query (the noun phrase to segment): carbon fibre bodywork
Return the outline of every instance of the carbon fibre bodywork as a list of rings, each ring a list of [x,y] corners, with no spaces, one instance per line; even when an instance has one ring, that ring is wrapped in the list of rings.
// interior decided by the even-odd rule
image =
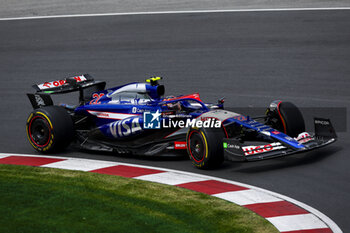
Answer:
[[[186,136],[190,128],[195,128],[195,122],[205,122],[209,120],[214,120],[220,123],[220,130],[222,130],[222,145],[225,158],[232,161],[257,160],[282,156],[318,148],[330,144],[336,140],[336,135],[330,121],[326,119],[315,119],[315,136],[301,131],[295,138],[287,134],[285,128],[276,129],[270,122],[269,116],[255,118],[224,110],[223,99],[219,100],[217,104],[211,104],[203,103],[198,93],[188,95],[163,97],[165,91],[164,86],[157,83],[160,78],[153,77],[145,83],[136,82],[111,88],[105,90],[105,82],[94,81],[90,75],[82,75],[61,80],[35,85],[36,93],[28,95],[34,109],[53,105],[50,95],[76,91],[80,92],[79,105],[75,106],[61,105],[71,116],[74,122],[75,142],[82,149],[106,151],[115,151],[119,153],[130,153],[146,155],[156,155],[167,149],[187,149],[188,145]],[[273,111],[278,110],[279,103],[273,102],[270,106]],[[171,123],[183,120],[191,123],[182,125]],[[146,114],[151,114],[152,120],[147,123]],[[153,127],[153,120],[157,120],[157,127]]]

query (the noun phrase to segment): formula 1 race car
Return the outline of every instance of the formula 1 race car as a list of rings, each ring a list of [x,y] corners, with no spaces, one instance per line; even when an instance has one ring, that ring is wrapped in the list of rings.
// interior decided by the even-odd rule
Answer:
[[[163,97],[165,90],[164,86],[159,84],[160,77],[152,77],[144,83],[135,82],[113,88],[105,89],[106,82],[96,81],[88,74],[82,75],[32,86],[36,89],[36,94],[27,94],[34,109],[27,119],[26,128],[28,139],[33,148],[44,153],[52,153],[63,149],[73,142],[81,149],[122,153],[127,153],[152,156],[167,150],[186,150],[190,158],[195,166],[202,169],[217,167],[226,159],[233,161],[246,161],[266,159],[306,151],[324,146],[336,141],[336,134],[329,119],[314,118],[315,134],[305,133],[305,126],[303,117],[299,109],[291,102],[273,101],[268,107],[265,115],[258,117],[244,116],[240,114],[224,110],[224,100],[220,99],[217,104],[207,104],[202,102],[198,93],[188,95]],[[79,92],[79,104],[75,106],[64,104],[54,105],[50,95],[66,93],[75,91]]]

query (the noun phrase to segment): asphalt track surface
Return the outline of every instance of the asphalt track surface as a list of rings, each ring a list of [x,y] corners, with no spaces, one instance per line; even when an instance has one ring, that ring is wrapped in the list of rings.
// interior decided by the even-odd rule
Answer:
[[[264,107],[275,99],[289,100],[302,107],[350,107],[350,79],[350,10],[339,11],[264,12],[140,15],[5,21],[0,22],[0,83],[0,95],[2,107],[0,132],[2,136],[0,143],[1,152],[36,154],[27,141],[25,133],[25,120],[32,108],[24,93],[31,92],[32,84],[83,73],[89,73],[99,79],[107,81],[109,87],[133,81],[143,81],[147,76],[156,75],[165,76],[166,94],[187,94],[195,91],[200,93],[204,101],[213,102],[222,96],[226,97],[226,107]],[[350,205],[349,133],[343,131],[335,144],[317,151],[266,161],[247,163],[237,163],[225,162],[221,169],[208,171],[196,170],[186,157],[174,158],[142,158],[81,152],[71,149],[57,156],[81,157],[162,167],[200,173],[246,183],[284,194],[318,209],[335,221],[344,232],[350,231],[348,216]],[[61,97],[63,101],[69,97]]]

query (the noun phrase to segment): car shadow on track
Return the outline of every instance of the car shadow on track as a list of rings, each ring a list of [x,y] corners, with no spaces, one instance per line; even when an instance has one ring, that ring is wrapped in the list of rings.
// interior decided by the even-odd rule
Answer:
[[[235,162],[225,161],[219,168],[211,169],[212,170],[218,170],[226,172],[241,173],[251,174],[283,169],[288,168],[308,165],[309,164],[314,164],[322,161],[332,156],[336,156],[337,152],[341,151],[343,148],[339,146],[333,146],[305,153],[297,154],[284,157],[270,159],[261,161],[247,162]],[[93,151],[70,148],[62,152],[53,154],[52,156],[70,157],[79,158],[109,161],[130,163],[134,162],[142,164],[148,164],[148,162],[164,162],[173,161],[177,164],[180,163],[183,167],[185,161],[191,162],[186,152],[182,151],[172,151],[153,156],[145,156],[130,154],[121,154],[110,152]],[[37,152],[32,154],[41,154]]]
[[[256,173],[287,168],[292,167],[300,166],[304,166],[310,164],[317,163],[328,158],[329,157],[336,154],[337,152],[342,150],[342,147],[336,146],[331,146],[333,147],[324,148],[321,150],[313,151],[305,153],[299,154],[278,158],[271,159],[263,161],[249,162],[242,162],[237,164],[231,163],[231,166],[229,166],[225,169],[232,169],[236,172],[247,173]]]
[[[120,154],[122,153],[110,152],[93,151],[85,150],[78,150],[81,152],[85,154],[96,155],[107,156],[113,158],[113,157],[118,158],[134,159],[148,161],[174,161],[189,160],[188,155],[184,152],[180,151],[176,151],[168,152],[150,156],[145,155],[141,155],[126,153]]]

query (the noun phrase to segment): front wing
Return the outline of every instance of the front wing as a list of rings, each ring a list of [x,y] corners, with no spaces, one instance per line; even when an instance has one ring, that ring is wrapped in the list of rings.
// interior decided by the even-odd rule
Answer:
[[[337,137],[335,132],[329,119],[316,118],[314,119],[315,131],[315,135],[311,136],[310,134],[305,132],[300,134],[297,138],[293,138],[302,146],[298,148],[296,148],[286,144],[281,141],[267,142],[269,143],[259,142],[245,142],[243,143],[236,139],[232,138],[224,138],[223,141],[224,153],[225,159],[232,161],[253,161],[272,158],[284,156],[292,154],[304,152],[319,148],[330,144],[336,141]]]
[[[304,144],[305,147],[301,149],[294,149],[284,146],[282,143],[278,142],[267,144],[251,146],[244,146],[237,141],[238,140],[223,138],[224,153],[225,159],[232,161],[253,161],[272,158],[284,156],[308,151],[322,147],[330,144],[336,141],[336,138],[325,139],[327,140],[313,138],[313,140]]]

